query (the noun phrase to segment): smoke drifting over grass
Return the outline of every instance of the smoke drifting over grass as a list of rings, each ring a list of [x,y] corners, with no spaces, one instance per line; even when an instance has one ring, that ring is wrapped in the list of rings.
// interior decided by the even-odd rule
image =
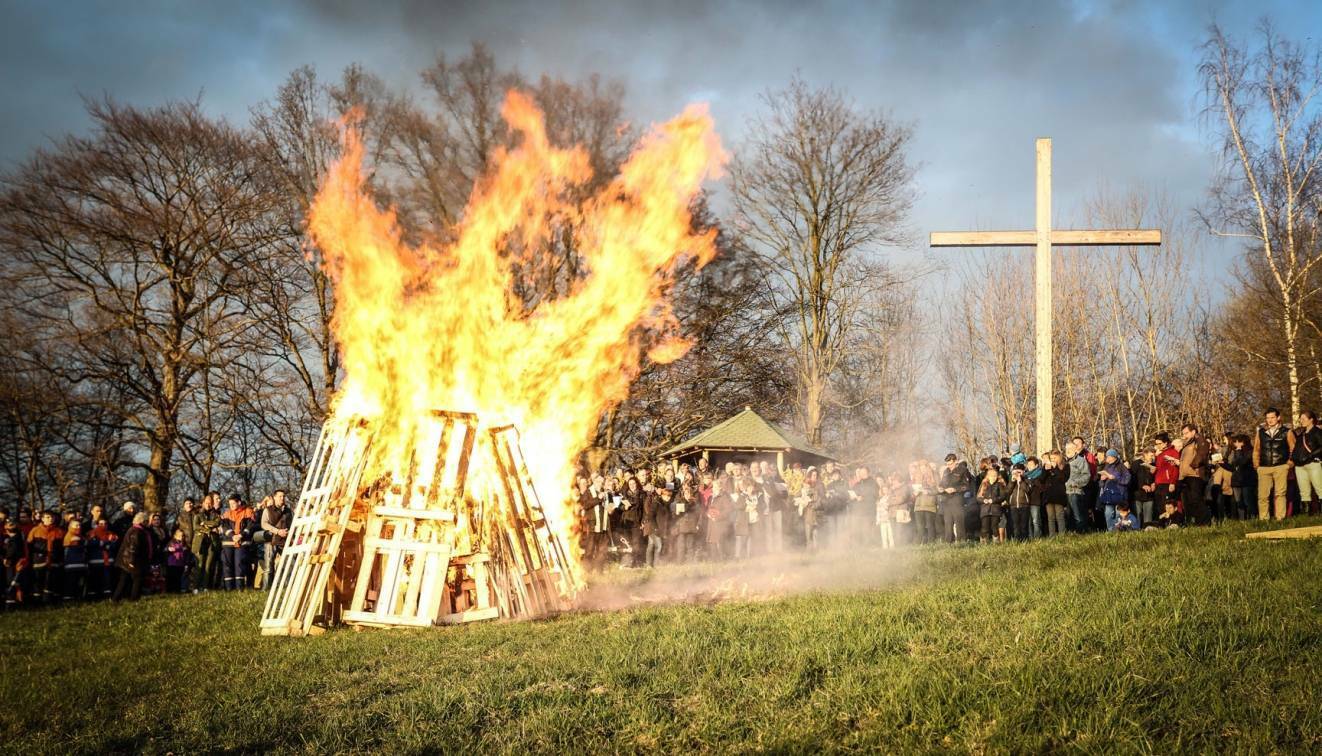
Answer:
[[[659,604],[710,604],[725,601],[766,601],[795,594],[825,592],[847,592],[879,588],[904,582],[914,576],[913,560],[907,551],[864,548],[761,556],[743,561],[664,566],[653,569],[625,569],[614,567],[589,579],[589,585],[576,602],[579,611],[612,611]]]

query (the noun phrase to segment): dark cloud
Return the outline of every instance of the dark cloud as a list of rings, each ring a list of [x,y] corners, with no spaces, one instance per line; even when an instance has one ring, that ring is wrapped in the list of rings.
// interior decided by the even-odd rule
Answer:
[[[1027,0],[827,3],[694,2],[472,3],[311,1],[278,5],[242,0],[219,4],[186,4],[161,0],[135,3],[4,2],[0,30],[1,163],[12,164],[48,137],[86,128],[79,96],[111,95],[138,105],[201,95],[208,107],[239,122],[294,67],[309,62],[329,74],[356,60],[398,86],[415,86],[417,72],[440,52],[461,55],[472,40],[484,40],[501,60],[527,73],[576,77],[597,71],[628,83],[631,109],[643,120],[662,119],[692,99],[708,99],[727,142],[735,143],[760,94],[799,73],[811,82],[838,85],[865,107],[883,109],[917,125],[913,156],[922,163],[916,229],[1031,225],[1033,141],[1040,134],[1055,138],[1057,216],[1067,223],[1099,183],[1162,187],[1183,207],[1201,199],[1211,171],[1211,155],[1196,127],[1196,47],[1213,15],[1230,28],[1246,29],[1264,8],[1255,2],[1031,2]],[[1267,9],[1288,29],[1319,28],[1322,12],[1315,4],[1280,2]]]

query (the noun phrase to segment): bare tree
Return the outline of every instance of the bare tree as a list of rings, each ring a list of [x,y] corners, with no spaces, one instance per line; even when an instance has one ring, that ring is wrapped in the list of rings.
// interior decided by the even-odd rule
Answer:
[[[266,213],[278,201],[249,142],[241,132],[204,116],[196,103],[173,104],[145,111],[100,101],[87,106],[96,128],[90,137],[68,137],[52,149],[40,151],[6,180],[7,189],[0,201],[0,246],[7,260],[6,278],[39,343],[57,345],[47,369],[53,377],[74,387],[117,386],[130,401],[103,405],[142,453],[126,456],[122,463],[141,471],[144,506],[159,511],[167,501],[180,435],[180,414],[201,373],[224,358],[226,346],[249,326],[239,296],[251,283],[252,264],[269,248],[271,233]]]
[[[824,414],[833,401],[829,387],[865,314],[864,308],[877,291],[897,282],[898,277],[875,255],[879,247],[903,240],[902,226],[911,205],[913,169],[905,157],[911,129],[883,115],[858,112],[836,89],[813,89],[797,78],[784,90],[765,95],[765,113],[751,121],[748,140],[731,164],[730,184],[737,231],[750,249],[762,259],[770,296],[796,372],[798,421],[811,443],[821,443]]]
[[[1273,306],[1264,314],[1279,330],[1293,416],[1301,411],[1301,363],[1306,357],[1300,345],[1305,313],[1319,293],[1317,267],[1322,258],[1319,234],[1321,207],[1318,170],[1322,162],[1322,111],[1316,99],[1322,84],[1322,63],[1317,49],[1310,49],[1281,38],[1265,20],[1259,27],[1260,40],[1256,50],[1238,46],[1213,24],[1199,69],[1210,116],[1217,125],[1225,158],[1222,175],[1214,186],[1212,206],[1205,218],[1215,234],[1245,239],[1272,286]]]

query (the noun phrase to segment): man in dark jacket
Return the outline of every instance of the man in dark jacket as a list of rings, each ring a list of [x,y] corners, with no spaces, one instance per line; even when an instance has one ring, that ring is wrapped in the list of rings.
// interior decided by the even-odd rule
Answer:
[[[264,588],[268,590],[273,585],[277,560],[283,550],[288,534],[288,530],[292,521],[292,510],[286,500],[286,493],[284,489],[278,489],[273,493],[270,505],[263,509],[260,515],[260,527],[267,535],[267,540],[263,547],[263,562]]]
[[[1264,415],[1265,423],[1257,429],[1253,441],[1253,466],[1257,473],[1259,519],[1271,519],[1269,500],[1274,495],[1276,520],[1283,520],[1286,515],[1286,494],[1289,470],[1296,437],[1280,421],[1280,412],[1275,408],[1269,408]]]
[[[967,537],[965,522],[964,501],[970,494],[973,481],[966,464],[958,459],[952,452],[945,457],[945,466],[938,481],[938,502],[944,524],[945,540],[949,543],[957,542]]]
[[[872,536],[878,531],[874,526],[877,509],[877,503],[881,494],[879,485],[867,466],[860,466],[855,473],[855,481],[851,490],[849,511],[850,541],[856,545],[867,545],[873,542]]]
[[[154,547],[149,530],[145,526],[147,519],[146,513],[138,513],[133,516],[131,524],[121,539],[114,563],[120,574],[111,600],[118,601],[126,596],[131,600],[136,600],[141,596],[142,583],[149,565],[150,557]]]

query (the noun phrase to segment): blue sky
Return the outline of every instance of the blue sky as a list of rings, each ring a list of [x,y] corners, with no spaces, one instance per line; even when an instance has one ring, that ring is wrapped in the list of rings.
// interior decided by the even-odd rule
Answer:
[[[766,89],[781,86],[796,72],[812,83],[837,85],[864,107],[884,110],[916,126],[912,157],[921,165],[913,224],[917,237],[935,229],[1031,227],[1034,137],[1054,137],[1057,224],[1076,223],[1081,200],[1104,183],[1118,189],[1138,187],[1162,190],[1182,209],[1201,202],[1217,162],[1198,118],[1197,49],[1213,19],[1243,38],[1265,13],[1296,40],[1322,29],[1322,2],[1026,2],[637,3],[617,2],[550,3],[310,2],[40,2],[0,0],[0,164],[8,167],[51,137],[87,127],[80,97],[106,94],[139,106],[201,95],[207,109],[240,122],[296,66],[313,63],[327,79],[355,60],[399,87],[416,88],[417,74],[440,51],[460,56],[474,39],[486,42],[499,59],[527,73],[579,77],[594,71],[626,81],[631,112],[643,120],[662,120],[693,99],[709,101],[726,143],[737,145],[746,119]],[[1208,242],[1205,263],[1217,271],[1228,263],[1227,247]],[[926,254],[918,244],[907,254]]]

